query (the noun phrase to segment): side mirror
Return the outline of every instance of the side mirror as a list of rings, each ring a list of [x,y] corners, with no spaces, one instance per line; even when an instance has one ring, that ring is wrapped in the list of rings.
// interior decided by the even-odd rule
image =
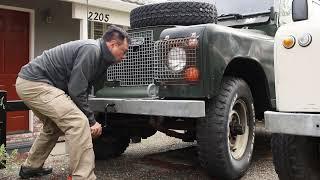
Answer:
[[[308,0],[293,0],[292,3],[292,17],[293,21],[297,21],[306,20],[308,19]]]

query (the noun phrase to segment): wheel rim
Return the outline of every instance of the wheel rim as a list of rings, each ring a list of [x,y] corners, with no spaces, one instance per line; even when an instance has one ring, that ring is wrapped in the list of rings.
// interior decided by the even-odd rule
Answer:
[[[247,107],[245,102],[243,100],[239,99],[234,103],[234,105],[229,113],[228,126],[228,141],[229,149],[231,156],[235,159],[239,159],[244,155],[247,145],[249,137],[248,115]]]

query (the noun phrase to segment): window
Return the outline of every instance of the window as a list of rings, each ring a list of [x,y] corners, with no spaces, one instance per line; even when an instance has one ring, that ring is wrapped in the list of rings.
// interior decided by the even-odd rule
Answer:
[[[280,0],[279,21],[280,26],[284,24],[290,23],[293,22],[292,17],[292,1],[294,0]]]
[[[273,6],[274,0],[227,0],[219,0],[211,1],[207,0],[206,2],[214,2],[214,3],[216,6],[218,13],[218,15],[227,14],[233,13],[238,14],[246,15],[251,14],[268,12],[270,11],[270,7]]]
[[[88,21],[88,38],[91,39],[97,39],[102,37],[104,33],[108,28],[111,24],[105,23],[100,22]],[[129,27],[119,25],[115,25],[117,26],[125,29],[126,31],[128,28]]]

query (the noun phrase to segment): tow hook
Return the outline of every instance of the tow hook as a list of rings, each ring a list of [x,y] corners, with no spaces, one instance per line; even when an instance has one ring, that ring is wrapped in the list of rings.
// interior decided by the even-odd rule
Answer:
[[[115,104],[107,104],[105,107],[105,113],[104,124],[102,128],[103,128],[103,133],[109,133],[111,132],[111,128],[108,122],[109,117],[108,116],[108,112],[115,112]]]

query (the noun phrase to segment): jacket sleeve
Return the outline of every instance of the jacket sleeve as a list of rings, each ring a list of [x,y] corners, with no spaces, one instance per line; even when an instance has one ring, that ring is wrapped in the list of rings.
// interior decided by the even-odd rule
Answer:
[[[98,72],[97,67],[98,69],[97,61],[100,55],[98,47],[91,45],[85,45],[79,48],[76,54],[73,67],[68,84],[68,91],[69,95],[74,102],[79,108],[87,117],[89,121],[90,126],[94,125],[96,122],[93,112],[90,108],[88,102],[88,98],[89,92],[87,91],[91,88],[88,87],[90,82],[94,76],[95,72]]]

